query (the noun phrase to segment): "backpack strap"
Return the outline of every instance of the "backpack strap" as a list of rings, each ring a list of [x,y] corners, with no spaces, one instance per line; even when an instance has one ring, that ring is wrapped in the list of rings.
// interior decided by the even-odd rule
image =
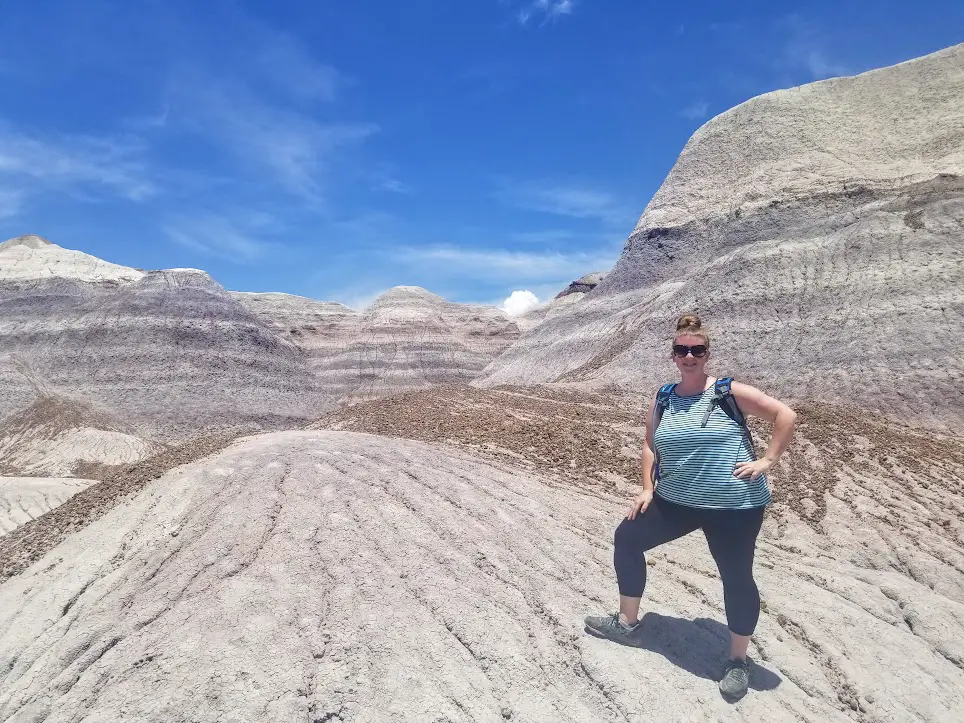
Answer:
[[[654,460],[652,476],[654,481],[658,481],[659,473],[659,455],[655,448],[655,431],[661,419],[663,413],[669,405],[670,398],[677,383],[667,383],[660,387],[657,393],[650,429],[654,439],[653,452],[654,456]]]
[[[653,411],[652,426],[653,434],[658,425],[664,411],[669,405],[669,401],[672,393],[677,383],[667,383],[660,387],[656,396],[656,403]]]
[[[731,391],[733,378],[727,377],[718,379],[714,384],[714,395],[702,421],[702,426],[706,426],[710,415],[714,407],[718,406],[743,429],[747,430],[747,422],[734,397]]]

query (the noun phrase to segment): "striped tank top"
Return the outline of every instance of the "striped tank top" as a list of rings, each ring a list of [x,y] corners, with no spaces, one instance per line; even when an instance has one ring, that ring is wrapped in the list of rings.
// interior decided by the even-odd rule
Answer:
[[[682,396],[672,393],[654,434],[654,442],[659,458],[660,475],[654,493],[671,502],[692,507],[724,509],[747,509],[769,504],[771,497],[765,474],[753,481],[735,477],[733,473],[735,463],[757,459],[744,429],[718,406],[714,406],[705,427],[700,425],[715,394],[712,386],[700,395]]]

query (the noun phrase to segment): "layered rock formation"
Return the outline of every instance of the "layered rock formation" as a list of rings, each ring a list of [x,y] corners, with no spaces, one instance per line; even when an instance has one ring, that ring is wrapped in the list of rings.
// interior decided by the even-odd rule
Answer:
[[[253,313],[307,352],[311,370],[329,394],[340,402],[374,398],[411,389],[472,379],[495,357],[518,338],[519,326],[496,307],[453,303],[420,287],[400,286],[387,291],[360,312],[338,304],[282,294],[234,294],[236,298]]]
[[[964,97],[964,48],[963,44],[898,66],[762,95],[713,119],[696,132],[638,223],[612,273],[583,301],[549,318],[489,366],[478,383],[486,385],[556,381],[592,386],[612,383],[650,390],[674,375],[667,350],[678,314],[698,310],[713,335],[714,371],[752,381],[781,396],[855,403],[876,413],[946,428],[964,423],[964,358],[946,351],[960,345],[964,309]]]
[[[592,290],[602,282],[608,274],[608,272],[595,271],[585,275],[570,283],[568,287],[557,294],[556,299],[573,294],[585,294]]]
[[[18,473],[42,473],[23,464],[39,454],[49,461],[45,474],[69,474],[65,451],[76,446],[101,447],[120,462],[131,462],[149,452],[131,441],[141,437],[164,443],[182,442],[201,431],[229,427],[256,429],[286,427],[317,417],[335,404],[448,382],[470,380],[519,335],[519,327],[497,308],[453,303],[417,287],[397,287],[382,295],[361,313],[339,304],[282,294],[228,293],[202,270],[180,269],[147,272],[107,263],[83,253],[63,249],[34,235],[0,244],[0,405],[0,421],[40,400],[68,396],[82,405],[93,401],[132,437],[78,440],[20,450]],[[0,458],[12,463],[11,448],[0,441]],[[43,429],[31,438],[51,440],[53,436]],[[24,431],[18,426],[16,436],[23,443]]]
[[[298,424],[325,411],[332,404],[308,369],[305,352],[263,324],[204,272],[187,268],[145,272],[104,263],[88,255],[65,250],[37,237],[21,237],[0,245],[0,347],[6,353],[0,377],[0,418],[23,409],[39,395],[66,395],[83,402],[92,402],[140,436],[166,442],[187,439],[202,429],[230,426],[260,428]]]

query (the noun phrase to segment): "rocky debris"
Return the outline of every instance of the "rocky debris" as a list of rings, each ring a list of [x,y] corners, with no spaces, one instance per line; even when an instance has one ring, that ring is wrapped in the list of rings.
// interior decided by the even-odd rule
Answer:
[[[607,277],[607,272],[597,271],[588,274],[570,283],[568,287],[557,294],[555,298],[557,299],[574,293],[585,294],[592,290]]]
[[[618,493],[638,484],[641,449],[649,403],[614,394],[593,394],[550,387],[479,389],[468,386],[453,386],[409,393],[333,411],[314,424],[312,428],[363,432],[464,446],[479,454],[529,467],[542,475],[555,475],[570,482]],[[950,532],[949,544],[964,544],[964,525],[943,526],[943,518],[964,518],[964,440],[900,425],[858,409],[809,403],[797,408],[799,416],[796,436],[774,472],[774,518],[794,518],[823,533],[828,502],[879,497],[879,489],[899,481],[901,502],[888,506],[877,521],[888,527],[922,527],[935,532]],[[769,425],[751,418],[751,427],[758,453],[762,453],[770,437]]]
[[[38,393],[69,396],[80,401],[94,402],[140,437],[163,443],[181,443],[207,430],[246,425],[252,430],[297,426],[331,408],[334,402],[311,372],[305,352],[261,322],[204,272],[192,269],[139,272],[134,279],[92,279],[90,273],[73,261],[77,253],[46,243],[42,247],[46,266],[32,266],[24,273],[0,275],[0,344],[7,356],[0,363],[0,418],[23,410]],[[17,268],[17,253],[35,247],[9,241],[0,251],[0,269]],[[44,271],[47,267],[57,269],[56,276]]]
[[[489,362],[518,337],[520,328],[502,311],[494,307],[454,303],[419,287],[400,286],[383,293],[361,312],[342,305],[283,294],[234,294],[236,298],[258,317],[307,353],[310,369],[327,391],[340,403],[385,396],[410,389],[469,380],[478,374]]]
[[[100,481],[78,492],[51,511],[23,525],[0,539],[0,582],[18,574],[65,540],[72,534],[84,529],[126,499],[142,490],[146,484],[175,468],[199,460],[224,448],[235,439],[237,435],[223,435],[198,438],[179,447],[167,449],[152,457],[130,465],[108,465],[93,463],[79,463],[74,470],[77,477]]]
[[[279,432],[241,440],[212,458],[169,473],[69,538],[28,570],[0,585],[0,720],[113,721],[469,720],[582,721],[692,720],[843,721],[955,721],[964,711],[963,627],[960,556],[941,562],[946,589],[919,578],[908,536],[891,530],[883,542],[848,512],[839,519],[883,557],[872,564],[798,523],[760,542],[756,568],[765,606],[752,648],[751,694],[735,707],[719,698],[715,681],[727,647],[721,588],[704,541],[694,534],[654,552],[640,649],[614,645],[583,634],[582,615],[612,611],[616,597],[611,540],[626,498],[552,479],[451,446],[347,432]]]
[[[673,375],[668,344],[680,313],[697,310],[713,337],[714,358],[725,365],[718,373],[764,381],[777,396],[814,399],[835,404],[853,404],[896,419],[951,430],[964,423],[964,359],[946,353],[948,339],[958,340],[964,314],[964,247],[960,242],[964,201],[964,44],[894,67],[765,94],[712,119],[693,135],[632,233],[616,266],[590,296],[553,314],[490,364],[476,383],[487,386],[565,382],[592,388],[604,384],[652,388]]]
[[[362,432],[434,442],[454,443],[503,461],[525,466],[542,474],[557,474],[572,482],[611,490],[638,479],[640,442],[644,429],[641,409],[625,408],[612,396],[572,392],[546,387],[482,390],[466,385],[455,385],[405,393],[382,399],[359,403],[331,412],[313,424],[311,428]]]
[[[96,481],[68,478],[19,477],[0,477],[0,536],[7,534],[22,525],[41,516],[62,504],[73,495]]]
[[[161,447],[132,434],[132,430],[121,424],[105,412],[85,402],[55,395],[41,394],[29,408],[0,422],[0,474],[42,476],[71,476],[76,465],[84,462],[114,465],[135,462],[159,452]]]

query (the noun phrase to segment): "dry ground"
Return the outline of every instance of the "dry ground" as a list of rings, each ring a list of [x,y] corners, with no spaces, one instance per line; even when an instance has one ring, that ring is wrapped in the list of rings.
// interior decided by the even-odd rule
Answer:
[[[316,423],[325,430],[258,435],[233,442],[213,440],[117,473],[0,541],[0,562],[11,577],[0,588],[0,720],[115,720],[498,721],[789,720],[952,721],[964,714],[964,542],[959,519],[964,508],[964,444],[830,407],[802,408],[799,434],[774,481],[776,497],[759,544],[757,570],[765,607],[753,646],[753,692],[733,707],[719,699],[713,680],[726,639],[719,579],[698,533],[654,551],[643,649],[621,648],[582,635],[580,617],[612,609],[611,534],[635,485],[640,413],[617,398],[538,388],[486,390],[451,386],[345,408]]]

